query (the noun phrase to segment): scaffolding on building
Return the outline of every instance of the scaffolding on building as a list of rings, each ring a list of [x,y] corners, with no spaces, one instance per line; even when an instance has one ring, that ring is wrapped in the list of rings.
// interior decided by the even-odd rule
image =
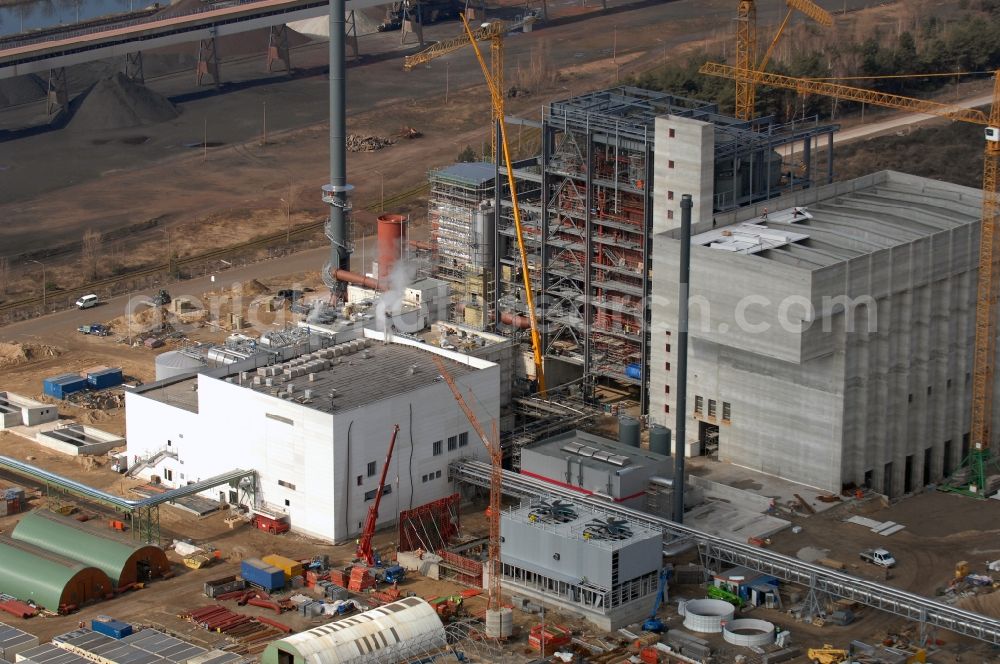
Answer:
[[[542,122],[514,119],[508,121],[541,129],[541,154],[515,164],[522,225],[546,356],[581,367],[587,396],[600,381],[609,380],[637,389],[643,413],[649,412],[646,393],[649,337],[648,310],[652,248],[654,125],[656,117],[672,115],[713,123],[716,132],[714,209],[722,211],[813,185],[813,143],[824,134],[831,144],[834,125],[820,125],[817,117],[781,125],[768,118],[744,121],[720,114],[715,104],[632,87],[619,87],[556,102],[544,108]],[[519,321],[526,311],[511,205],[505,186],[501,187],[496,215],[497,274],[494,306],[504,320]],[[785,167],[776,150],[784,145],[801,145],[801,166]],[[497,326],[503,333],[518,335],[517,323]],[[827,157],[825,179],[832,182],[832,156]]]
[[[493,257],[494,215],[492,210],[494,194],[495,164],[475,162],[456,164],[430,173],[431,188],[428,205],[428,215],[432,236],[434,276],[450,283],[454,319],[477,329],[485,329],[492,319],[489,304],[493,302]]]

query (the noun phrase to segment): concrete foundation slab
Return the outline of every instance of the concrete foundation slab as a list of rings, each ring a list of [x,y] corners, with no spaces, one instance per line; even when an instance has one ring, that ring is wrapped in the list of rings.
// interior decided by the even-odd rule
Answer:
[[[71,424],[64,426],[37,432],[34,440],[41,445],[59,452],[70,455],[97,455],[104,454],[117,447],[125,447],[125,439],[93,427],[80,424]]]

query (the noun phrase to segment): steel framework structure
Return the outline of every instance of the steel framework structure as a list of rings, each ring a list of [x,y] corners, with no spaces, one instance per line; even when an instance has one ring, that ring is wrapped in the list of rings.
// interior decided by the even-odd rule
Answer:
[[[940,628],[1000,646],[1000,621],[908,592],[838,571],[812,564],[778,553],[709,534],[664,518],[626,507],[575,491],[504,470],[503,489],[509,495],[535,500],[558,498],[587,506],[604,514],[638,523],[663,533],[666,546],[688,541],[697,545],[703,558],[719,563],[745,567],[807,587],[813,602],[821,595],[850,599],[919,623],[922,637],[928,637],[930,629]],[[487,463],[470,460],[459,460],[450,465],[450,476],[454,481],[485,487],[490,480],[491,469]]]
[[[519,334],[529,310],[529,297],[520,274],[526,260],[535,296],[545,356],[581,366],[588,393],[600,378],[636,386],[645,413],[649,338],[649,302],[653,216],[654,122],[658,116],[674,115],[713,123],[717,133],[715,163],[727,169],[747,160],[765,161],[779,146],[801,142],[805,174],[788,178],[788,187],[773,186],[766,174],[742,193],[716,191],[714,208],[721,211],[812,184],[812,143],[823,134],[830,143],[835,126],[820,126],[816,120],[781,126],[764,117],[753,124],[720,114],[716,105],[682,97],[630,87],[618,87],[553,103],[544,109],[542,121],[508,120],[541,129],[541,154],[513,165],[521,211],[525,258],[516,250],[513,208],[508,192],[500,186],[496,211],[496,283],[493,290],[499,330],[512,335]],[[832,182],[832,162],[828,158],[825,179]],[[498,174],[507,164],[497,159]]]

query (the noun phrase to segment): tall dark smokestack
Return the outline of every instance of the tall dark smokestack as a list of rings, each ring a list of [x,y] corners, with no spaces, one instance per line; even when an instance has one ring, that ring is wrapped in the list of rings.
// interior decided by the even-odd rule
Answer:
[[[332,273],[336,270],[350,270],[351,239],[348,232],[351,210],[348,194],[353,187],[346,182],[346,60],[345,43],[346,21],[346,0],[331,0],[329,16],[329,45],[330,183],[323,186],[323,200],[331,206],[329,218],[325,231],[331,243],[330,258],[323,271],[324,283],[339,295],[346,287],[345,283],[333,278]]]
[[[679,278],[677,384],[677,393],[675,417],[675,467],[673,487],[674,492],[673,521],[683,524],[685,472],[687,364],[688,335],[691,220],[693,203],[691,194],[683,194],[681,202],[681,224]]]

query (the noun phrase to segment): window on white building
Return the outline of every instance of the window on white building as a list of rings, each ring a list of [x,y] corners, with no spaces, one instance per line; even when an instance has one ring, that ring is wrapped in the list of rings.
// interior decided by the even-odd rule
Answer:
[[[435,456],[442,454],[442,447],[443,441],[434,441],[432,448],[432,454]]]
[[[294,490],[296,489],[296,485],[292,483],[282,480],[278,480],[278,485],[289,489]]]
[[[374,500],[377,492],[377,488],[369,491],[364,494],[364,499],[366,502],[369,501]],[[392,493],[392,489],[391,485],[386,485],[383,490],[383,497]]]
[[[448,438],[448,451],[455,451],[457,448],[457,436],[452,436]]]
[[[463,432],[459,434],[458,440],[458,444],[459,448],[464,447],[468,444],[468,439],[469,435],[468,432]]]
[[[377,461],[372,461],[367,464],[367,473],[368,477],[372,477],[376,474],[377,470]]]

